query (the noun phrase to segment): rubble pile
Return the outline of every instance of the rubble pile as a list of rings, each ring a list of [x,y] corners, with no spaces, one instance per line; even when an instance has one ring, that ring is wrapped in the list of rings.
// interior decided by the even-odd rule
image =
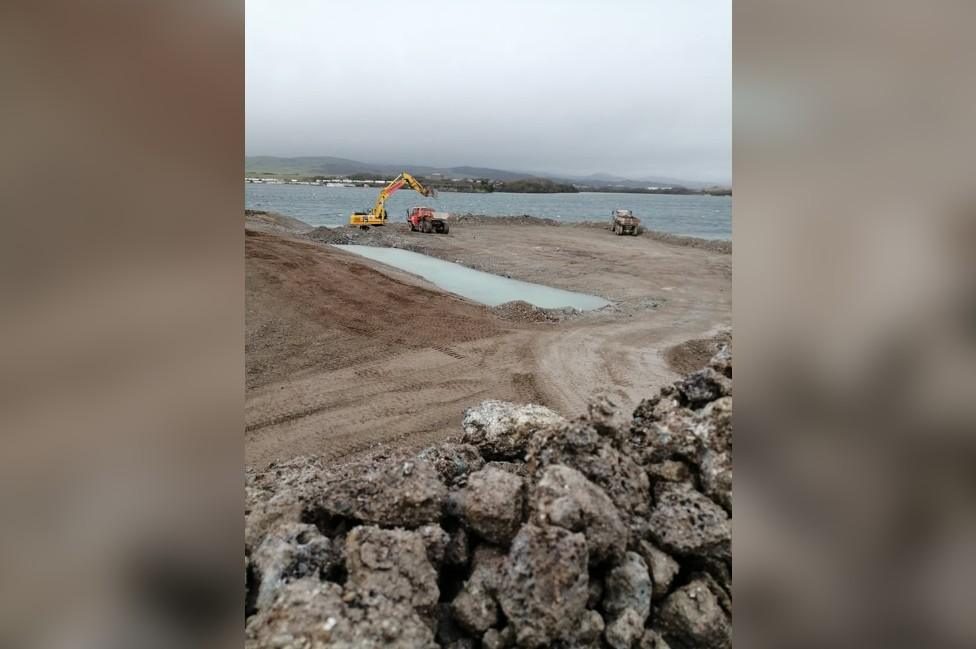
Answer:
[[[315,228],[305,234],[309,238],[326,244],[345,245],[354,244],[387,247],[409,248],[409,243],[404,237],[410,233],[408,227],[401,223],[392,223],[383,227],[371,227],[365,230],[358,226],[322,227]]]
[[[521,300],[515,300],[490,308],[494,313],[503,319],[516,322],[556,322],[560,320],[560,315],[565,315],[567,311],[577,313],[572,309],[549,309],[541,308]]]
[[[465,412],[460,439],[419,452],[392,451],[352,464],[332,468],[308,457],[248,472],[245,523],[246,647],[449,647],[453,649],[542,648],[682,649],[731,647],[731,488],[732,482],[731,347],[724,348],[703,368],[641,403],[630,417],[624,417],[605,399],[592,404],[585,415],[571,421],[542,406],[489,401]]]

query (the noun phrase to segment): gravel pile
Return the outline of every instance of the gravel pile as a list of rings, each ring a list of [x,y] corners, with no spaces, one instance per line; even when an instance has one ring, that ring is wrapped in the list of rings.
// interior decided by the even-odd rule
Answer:
[[[491,308],[491,311],[503,319],[515,322],[555,322],[559,321],[562,310],[553,310],[541,308],[521,300],[514,300]]]
[[[405,248],[409,245],[403,235],[409,230],[401,224],[390,224],[382,227],[371,227],[366,231],[357,226],[325,227],[318,227],[307,233],[307,237],[320,242],[331,244],[346,245],[350,244]]]
[[[412,454],[396,451],[344,466],[328,467],[310,457],[247,472],[247,507],[245,517],[246,647],[436,647],[501,649],[506,647],[731,648],[731,495],[732,455],[731,348],[725,348],[706,366],[643,402],[626,418],[607,401],[594,402],[585,415],[571,421],[544,407],[489,401],[465,412],[459,439]]]
[[[452,214],[450,220],[461,223],[471,223],[505,225],[541,225],[558,226],[562,223],[555,219],[525,215],[497,216],[479,215],[467,213],[465,214]]]

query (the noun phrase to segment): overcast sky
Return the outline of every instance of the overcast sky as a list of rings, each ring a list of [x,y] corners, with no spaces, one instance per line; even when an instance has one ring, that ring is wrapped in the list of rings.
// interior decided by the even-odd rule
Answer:
[[[447,166],[468,165],[580,175],[602,172],[637,178],[655,175],[725,183],[731,179],[731,0],[533,0],[480,2],[415,0],[299,1],[246,0],[246,154],[251,155],[330,155],[372,162]]]

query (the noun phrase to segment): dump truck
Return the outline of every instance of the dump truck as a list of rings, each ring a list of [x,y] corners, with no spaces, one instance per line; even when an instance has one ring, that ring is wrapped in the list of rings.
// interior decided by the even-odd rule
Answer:
[[[621,209],[611,210],[610,228],[615,234],[620,235],[626,234],[635,236],[640,233],[640,219],[634,216],[631,210]]]
[[[432,208],[426,207],[412,207],[406,211],[406,217],[412,231],[427,233],[434,233],[449,234],[449,225],[447,219],[447,214],[443,212],[435,212]]]
[[[436,197],[436,192],[432,189],[426,188],[415,178],[410,174],[404,171],[382,189],[372,210],[352,213],[349,221],[350,225],[357,225],[362,229],[367,229],[371,226],[385,225],[387,221],[387,212],[385,208],[385,202],[390,196],[405,185],[407,185],[425,197]]]

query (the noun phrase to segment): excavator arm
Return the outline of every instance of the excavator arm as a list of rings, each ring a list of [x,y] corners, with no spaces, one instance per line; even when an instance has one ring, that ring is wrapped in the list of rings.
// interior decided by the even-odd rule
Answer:
[[[386,222],[387,214],[385,208],[385,202],[390,196],[405,185],[409,185],[413,189],[425,197],[435,196],[435,190],[425,187],[415,178],[407,172],[403,172],[381,190],[371,213],[354,213],[350,218],[350,224],[363,226],[374,225],[380,225]]]

